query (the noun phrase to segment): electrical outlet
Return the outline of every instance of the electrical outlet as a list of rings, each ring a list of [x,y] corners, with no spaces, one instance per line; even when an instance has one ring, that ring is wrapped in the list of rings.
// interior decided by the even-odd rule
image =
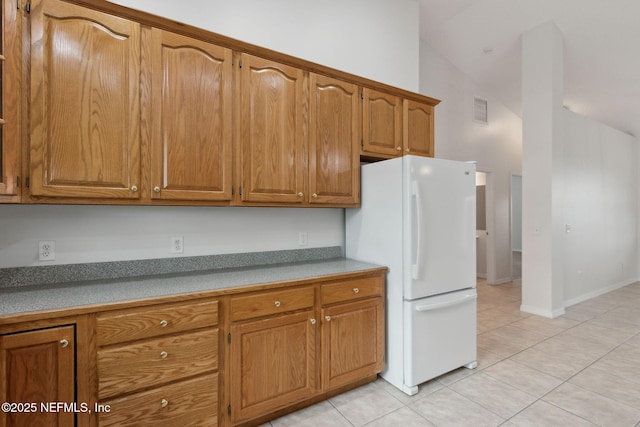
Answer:
[[[299,240],[299,246],[307,246],[308,244],[308,236],[307,232],[301,232],[298,234]]]
[[[177,237],[172,237],[171,242],[171,252],[175,254],[184,252],[184,247],[183,236],[175,236]]]
[[[39,241],[38,250],[38,257],[39,261],[51,261],[55,260],[55,241]]]

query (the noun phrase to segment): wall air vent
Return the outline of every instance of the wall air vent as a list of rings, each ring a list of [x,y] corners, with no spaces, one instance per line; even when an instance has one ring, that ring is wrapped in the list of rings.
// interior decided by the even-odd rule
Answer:
[[[484,124],[488,124],[488,101],[485,99],[474,97],[473,116],[473,121]]]

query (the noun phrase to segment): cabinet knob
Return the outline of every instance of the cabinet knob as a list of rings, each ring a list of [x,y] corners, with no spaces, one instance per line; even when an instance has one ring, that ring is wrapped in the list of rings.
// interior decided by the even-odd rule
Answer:
[[[303,197],[304,195],[304,193],[302,192],[298,192],[297,195],[299,197]]]
[[[353,291],[356,295],[357,294],[359,293],[359,288],[355,287],[354,289],[353,287]]]
[[[329,322],[330,320],[331,322],[331,316],[327,316],[329,315],[325,316],[325,321]]]
[[[281,306],[281,302],[279,301],[275,301],[275,303],[274,303],[276,307],[280,307]]]
[[[401,151],[401,147],[399,146],[397,146],[396,149],[397,151]]]
[[[168,401],[167,399],[162,399],[161,402],[160,406],[163,408],[167,406],[169,402]]]
[[[131,188],[132,193],[133,192],[137,192],[138,191],[138,187],[135,185],[134,184]]]
[[[161,320],[160,322],[160,326],[162,327],[166,327],[168,324],[169,323],[165,320]]]
[[[159,193],[160,192],[160,188],[159,186],[155,186],[153,189],[153,190],[155,193]]]
[[[69,341],[67,339],[63,339],[59,341],[61,342],[60,343],[61,347],[65,348],[66,347],[69,345]]]
[[[311,324],[314,325],[316,324],[316,320],[315,318],[311,318],[310,321]]]
[[[410,148],[406,148],[406,152],[410,152]]]
[[[164,359],[168,357],[168,353],[166,351],[162,351],[160,354],[160,356],[163,360]]]
[[[312,196],[313,198],[317,198],[319,196],[315,193],[313,193]]]

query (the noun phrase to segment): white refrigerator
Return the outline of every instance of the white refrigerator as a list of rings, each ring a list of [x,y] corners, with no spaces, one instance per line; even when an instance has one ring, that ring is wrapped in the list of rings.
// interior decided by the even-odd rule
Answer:
[[[380,376],[409,395],[417,393],[419,384],[462,366],[476,368],[476,268],[475,215],[476,211],[475,164],[414,156],[404,157],[363,165],[361,169],[361,208],[346,210],[346,226],[345,245],[348,258],[389,266],[386,288],[386,347],[385,368]]]

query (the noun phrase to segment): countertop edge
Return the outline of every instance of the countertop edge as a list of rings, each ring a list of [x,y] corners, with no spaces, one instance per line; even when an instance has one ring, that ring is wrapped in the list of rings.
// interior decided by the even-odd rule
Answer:
[[[320,281],[328,281],[365,275],[376,275],[388,271],[388,267],[341,258],[336,259],[283,264],[208,272],[195,272],[183,275],[177,274],[118,280],[89,282],[85,284],[73,284],[57,289],[32,289],[25,291],[14,291],[13,295],[24,301],[36,292],[46,297],[62,291],[62,294],[83,289],[87,291],[93,286],[101,287],[122,286],[127,282],[133,285],[147,281],[179,281],[184,278],[209,280],[214,280],[216,276],[225,275],[225,280],[233,280],[234,276],[240,277],[245,274],[261,277],[269,270],[294,268],[303,269],[315,266],[326,266],[329,270],[319,275],[304,275],[304,277],[285,277],[278,279],[277,274],[269,279],[244,280],[237,286],[214,287],[175,293],[157,293],[152,289],[146,294],[136,298],[121,298],[116,296],[107,301],[97,297],[95,302],[78,305],[43,307],[29,310],[10,311],[0,303],[0,326],[47,319],[71,317],[106,310],[115,310],[124,308],[141,307],[149,305],[225,296],[241,292],[249,292],[293,286],[299,286]],[[337,265],[332,271],[331,264]],[[343,268],[337,268],[340,264]]]

